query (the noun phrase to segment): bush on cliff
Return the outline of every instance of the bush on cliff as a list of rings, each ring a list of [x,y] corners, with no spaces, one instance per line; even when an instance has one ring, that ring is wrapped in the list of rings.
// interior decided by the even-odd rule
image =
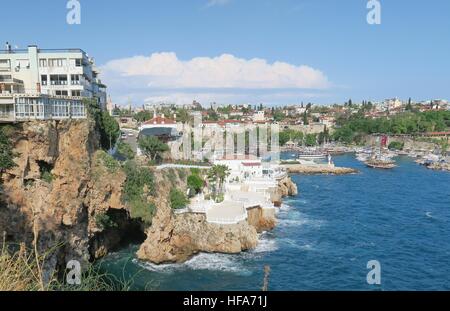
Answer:
[[[155,206],[147,201],[147,196],[156,194],[154,175],[149,168],[142,167],[138,167],[134,161],[127,161],[124,167],[124,171],[126,175],[126,179],[123,191],[123,200],[127,203],[130,208],[130,214],[132,218],[141,218],[146,224],[150,224],[155,210]]]
[[[7,128],[5,127],[1,127],[0,130],[0,174],[4,171],[11,168],[15,166],[15,164],[13,160],[16,155],[15,155],[13,151],[13,147],[7,132]]]
[[[188,189],[190,189],[190,193],[194,195],[194,194],[198,194],[203,188],[204,186],[204,182],[202,178],[198,175],[195,174],[191,175],[190,175],[187,180]]]
[[[189,201],[185,194],[181,191],[175,188],[173,188],[170,192],[169,197],[172,210],[173,209],[180,209],[184,208],[188,205]]]
[[[97,227],[98,227],[102,230],[111,229],[111,228],[115,228],[118,226],[117,223],[112,220],[110,216],[106,213],[100,213],[95,216],[95,220]]]
[[[96,127],[100,134],[100,139],[101,147],[106,150],[112,149],[120,135],[120,127],[117,121],[105,111],[101,110],[98,104],[95,100],[89,99],[85,99],[84,102],[87,108],[89,118],[95,122]]]
[[[126,143],[122,141],[120,141],[117,145],[117,153],[121,156],[127,160],[133,160],[135,157],[135,153],[129,144]]]

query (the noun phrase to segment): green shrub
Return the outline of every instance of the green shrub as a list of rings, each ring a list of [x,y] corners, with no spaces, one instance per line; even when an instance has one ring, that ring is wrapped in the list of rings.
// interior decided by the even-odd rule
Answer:
[[[138,167],[134,161],[125,162],[124,171],[127,176],[123,190],[123,200],[129,205],[131,217],[135,219],[138,218],[142,219],[146,224],[150,224],[155,210],[155,206],[147,202],[147,195],[156,195],[154,176],[149,168],[142,167]]]
[[[98,158],[102,166],[106,168],[109,173],[116,173],[120,166],[117,160],[116,160],[110,155],[104,151],[98,151]]]
[[[170,192],[169,197],[172,210],[173,209],[181,209],[185,207],[186,207],[189,202],[189,201],[185,194],[181,191],[177,189],[173,188]]]
[[[404,146],[404,143],[395,141],[394,141],[390,143],[388,147],[391,150],[403,150]]]
[[[131,160],[134,159],[136,154],[135,153],[130,145],[124,142],[120,141],[118,144],[117,149],[118,154],[122,156],[127,160]]]
[[[16,155],[13,152],[13,147],[9,137],[9,128],[5,127],[1,127],[3,128],[0,128],[0,173],[5,170],[13,167],[16,165],[14,161],[13,160]]]
[[[46,182],[50,184],[53,181],[54,177],[50,172],[46,171],[41,174],[41,179]]]
[[[169,168],[168,172],[167,173],[167,177],[171,183],[172,186],[176,186],[177,182],[177,176],[175,170],[173,168]]]
[[[143,200],[139,199],[135,200],[134,200],[129,203],[131,209],[130,211],[130,215],[132,219],[141,219],[145,224],[149,226],[152,223],[152,219],[156,210],[156,206],[152,203],[148,203]]]
[[[108,214],[104,213],[100,213],[95,216],[96,226],[103,230],[113,228],[115,228],[119,225],[112,220]]]
[[[191,189],[191,193],[192,191],[196,194],[197,194],[203,189],[204,183],[203,179],[200,176],[196,175],[190,175],[187,180],[187,184],[189,189]]]
[[[154,195],[155,193],[155,187],[154,176],[152,172],[149,168],[142,167],[138,167],[136,163],[132,161],[127,161],[124,167],[124,171],[126,175],[126,181],[124,187],[124,191],[125,199],[130,201],[144,194],[144,187],[147,186],[148,192],[149,194]]]

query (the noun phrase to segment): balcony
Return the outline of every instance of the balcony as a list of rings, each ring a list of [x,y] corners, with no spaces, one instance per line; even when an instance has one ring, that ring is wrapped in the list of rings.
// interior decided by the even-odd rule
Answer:
[[[0,122],[10,122],[15,120],[14,109],[13,105],[6,105],[0,104]]]
[[[23,81],[18,79],[12,78],[5,78],[0,76],[0,82],[1,84],[16,85],[23,85]]]

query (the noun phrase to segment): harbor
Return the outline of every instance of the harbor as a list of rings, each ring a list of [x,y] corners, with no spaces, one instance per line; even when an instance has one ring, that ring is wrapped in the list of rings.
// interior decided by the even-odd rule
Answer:
[[[131,247],[110,255],[102,262],[102,267],[107,271],[133,279],[133,289],[178,290],[206,290],[212,288],[219,290],[259,290],[264,275],[261,267],[269,264],[271,271],[271,290],[373,290],[365,281],[367,259],[378,259],[385,269],[386,279],[380,290],[420,290],[449,289],[445,256],[450,255],[450,244],[445,237],[450,235],[448,224],[450,217],[448,209],[450,194],[448,188],[442,186],[450,183],[450,174],[443,172],[434,172],[416,164],[410,158],[401,156],[397,159],[398,167],[390,171],[369,169],[351,154],[334,157],[335,165],[357,169],[359,174],[338,176],[316,175],[296,175],[291,177],[301,190],[299,195],[285,200],[277,214],[278,224],[273,231],[260,233],[260,242],[255,249],[233,255],[200,253],[183,264],[156,265],[135,259],[136,247]],[[286,152],[283,158],[292,156]],[[408,196],[408,201],[403,200],[403,196]]]

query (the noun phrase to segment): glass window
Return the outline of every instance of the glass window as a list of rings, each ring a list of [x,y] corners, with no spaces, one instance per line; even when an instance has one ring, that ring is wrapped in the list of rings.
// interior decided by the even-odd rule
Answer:
[[[45,86],[46,85],[48,84],[48,76],[46,75],[41,75],[41,84]]]
[[[78,67],[82,67],[82,59],[76,59],[75,62],[75,66]]]
[[[47,59],[40,59],[39,62],[39,66],[42,67],[47,67]]]

